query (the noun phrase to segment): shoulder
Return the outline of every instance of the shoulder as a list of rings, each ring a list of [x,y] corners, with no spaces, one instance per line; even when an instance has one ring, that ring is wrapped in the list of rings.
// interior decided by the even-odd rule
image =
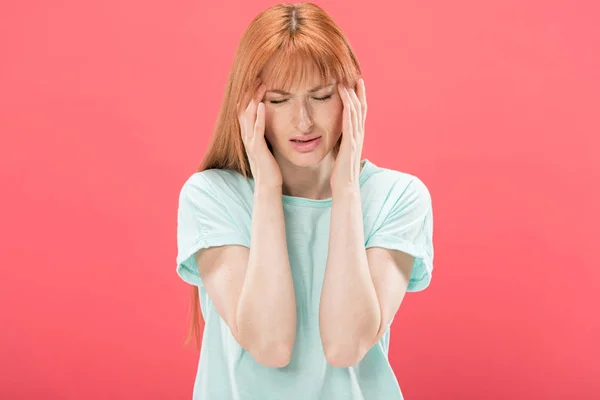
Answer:
[[[228,199],[246,197],[252,192],[251,183],[241,174],[233,170],[219,169],[210,169],[194,173],[186,179],[182,186],[180,193],[180,198],[184,196],[191,196],[196,197],[201,196],[206,197],[210,197],[218,201],[224,201]]]
[[[411,201],[418,200],[425,203],[431,203],[431,196],[429,188],[421,178],[413,174],[393,169],[382,167],[371,163],[370,168],[370,175],[363,186],[363,190],[372,195],[380,198],[384,197],[389,201],[395,202],[401,199],[404,201]]]

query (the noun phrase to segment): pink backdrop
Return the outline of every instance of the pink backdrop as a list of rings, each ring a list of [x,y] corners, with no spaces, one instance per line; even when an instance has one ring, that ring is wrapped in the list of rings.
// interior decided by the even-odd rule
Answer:
[[[319,2],[345,30],[363,66],[369,106],[364,155],[374,163],[416,174],[428,184],[434,200],[436,265],[432,285],[424,292],[407,295],[392,329],[391,362],[407,399],[591,399],[600,397],[598,294],[599,273],[600,91],[600,11],[594,1],[440,1]],[[187,325],[188,287],[175,274],[177,201],[179,188],[198,165],[209,139],[238,39],[254,15],[275,2],[129,1],[4,1],[0,7],[0,177],[2,181],[0,287],[0,399],[190,399],[198,354],[182,345]]]

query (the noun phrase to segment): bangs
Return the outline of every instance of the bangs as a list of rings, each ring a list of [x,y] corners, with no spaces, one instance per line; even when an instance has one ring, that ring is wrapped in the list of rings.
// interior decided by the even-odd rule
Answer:
[[[328,85],[333,78],[339,81],[341,68],[336,64],[333,57],[327,55],[325,51],[318,51],[314,49],[288,49],[277,52],[267,64],[263,72],[263,81],[275,88],[289,92],[294,87],[303,87],[306,85]],[[318,82],[314,82],[315,76],[317,76]]]

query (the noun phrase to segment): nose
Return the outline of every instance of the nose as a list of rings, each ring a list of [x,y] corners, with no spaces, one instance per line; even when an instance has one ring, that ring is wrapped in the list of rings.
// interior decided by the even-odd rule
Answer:
[[[294,115],[295,123],[296,127],[299,131],[309,133],[313,125],[313,119],[312,121],[311,111],[309,107],[304,100],[294,106]]]

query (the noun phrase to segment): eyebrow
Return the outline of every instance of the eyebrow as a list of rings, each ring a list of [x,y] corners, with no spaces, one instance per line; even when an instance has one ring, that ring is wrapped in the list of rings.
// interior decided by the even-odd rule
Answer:
[[[323,85],[318,86],[308,91],[309,93],[313,93],[318,91],[324,88],[334,86],[335,84],[334,82],[333,84]],[[291,95],[291,93],[278,89],[271,89],[273,90],[268,90],[267,93],[272,92],[272,93],[276,93],[284,95]]]

